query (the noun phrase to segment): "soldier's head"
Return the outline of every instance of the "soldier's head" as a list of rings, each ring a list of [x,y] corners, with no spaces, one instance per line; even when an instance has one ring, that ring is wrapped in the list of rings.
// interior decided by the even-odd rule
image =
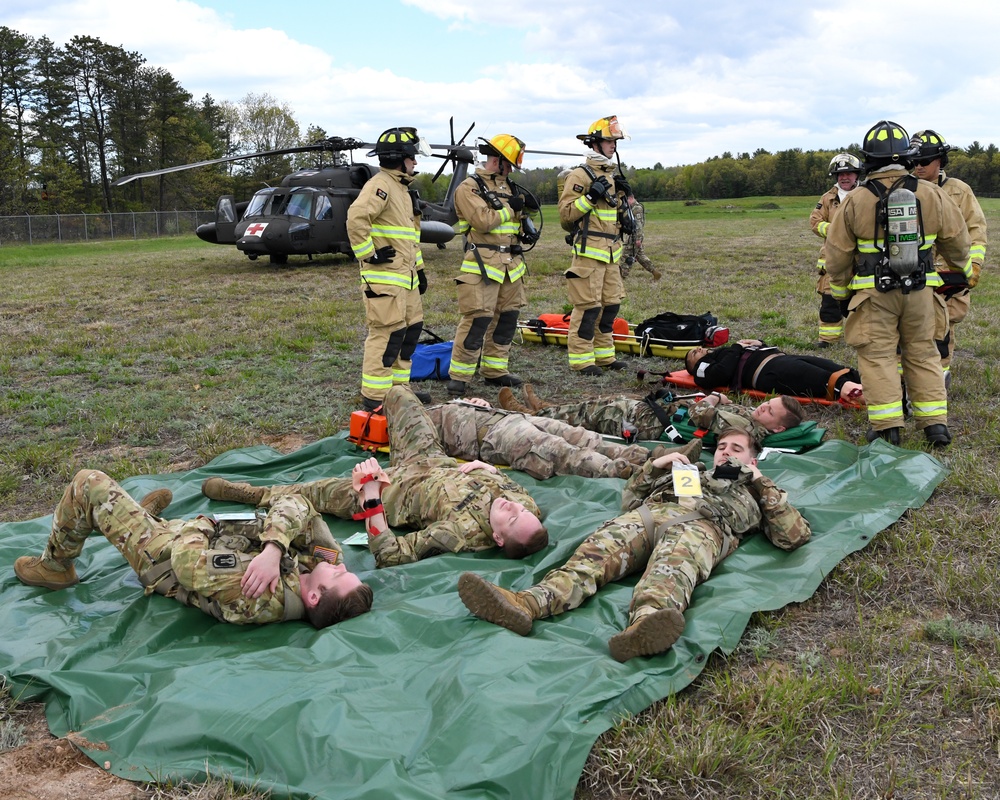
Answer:
[[[501,547],[508,558],[522,558],[538,551],[548,544],[547,530],[536,515],[529,511],[521,503],[501,497],[494,500],[490,508],[489,519],[494,541]]]
[[[314,627],[321,629],[367,612],[371,608],[373,596],[371,588],[348,570],[343,563],[335,565],[325,561],[320,563],[310,572],[300,575],[300,590],[307,618]]]
[[[729,428],[718,436],[715,452],[713,456],[713,464],[717,467],[725,463],[728,459],[732,458],[748,466],[756,464],[760,449],[759,443],[746,431],[738,428]]]
[[[795,427],[801,423],[804,418],[804,410],[800,402],[792,397],[780,395],[761,404],[753,411],[752,416],[757,423],[771,433],[777,433]]]

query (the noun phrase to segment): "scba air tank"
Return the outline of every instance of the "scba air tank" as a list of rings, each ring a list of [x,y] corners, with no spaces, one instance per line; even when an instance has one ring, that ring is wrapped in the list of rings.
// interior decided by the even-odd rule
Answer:
[[[920,234],[917,210],[917,199],[912,191],[901,185],[892,190],[887,200],[887,214],[888,232],[887,241],[890,270],[902,278],[907,278],[919,270],[919,246]]]

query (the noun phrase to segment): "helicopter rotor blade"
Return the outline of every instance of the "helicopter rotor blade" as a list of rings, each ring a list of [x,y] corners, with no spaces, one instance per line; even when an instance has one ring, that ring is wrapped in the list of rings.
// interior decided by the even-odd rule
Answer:
[[[578,158],[582,155],[579,153],[569,153],[557,151],[538,150],[536,149],[527,148],[523,151],[527,154],[540,154],[555,155],[568,156]]]
[[[182,165],[174,166],[121,177],[112,182],[111,186],[115,187],[124,185],[138,179],[174,173],[191,169],[218,164],[263,157],[276,156],[307,152],[352,150],[367,147],[374,147],[374,145],[350,138],[332,137],[314,143],[295,147],[230,156]]]

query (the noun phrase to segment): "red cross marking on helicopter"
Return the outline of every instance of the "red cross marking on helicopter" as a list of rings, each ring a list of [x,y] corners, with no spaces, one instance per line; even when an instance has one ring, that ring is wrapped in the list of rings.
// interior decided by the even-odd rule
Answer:
[[[247,227],[245,233],[246,235],[257,236],[261,235],[267,226],[267,223],[254,223]]]

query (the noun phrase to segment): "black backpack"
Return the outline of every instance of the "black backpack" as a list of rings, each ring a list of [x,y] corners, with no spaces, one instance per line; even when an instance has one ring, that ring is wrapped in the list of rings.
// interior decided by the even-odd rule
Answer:
[[[718,320],[709,311],[701,315],[680,314],[669,312],[663,312],[640,323],[634,329],[635,337],[641,340],[647,339],[656,343],[666,343],[672,345],[702,345],[708,340],[710,330],[718,327]]]

